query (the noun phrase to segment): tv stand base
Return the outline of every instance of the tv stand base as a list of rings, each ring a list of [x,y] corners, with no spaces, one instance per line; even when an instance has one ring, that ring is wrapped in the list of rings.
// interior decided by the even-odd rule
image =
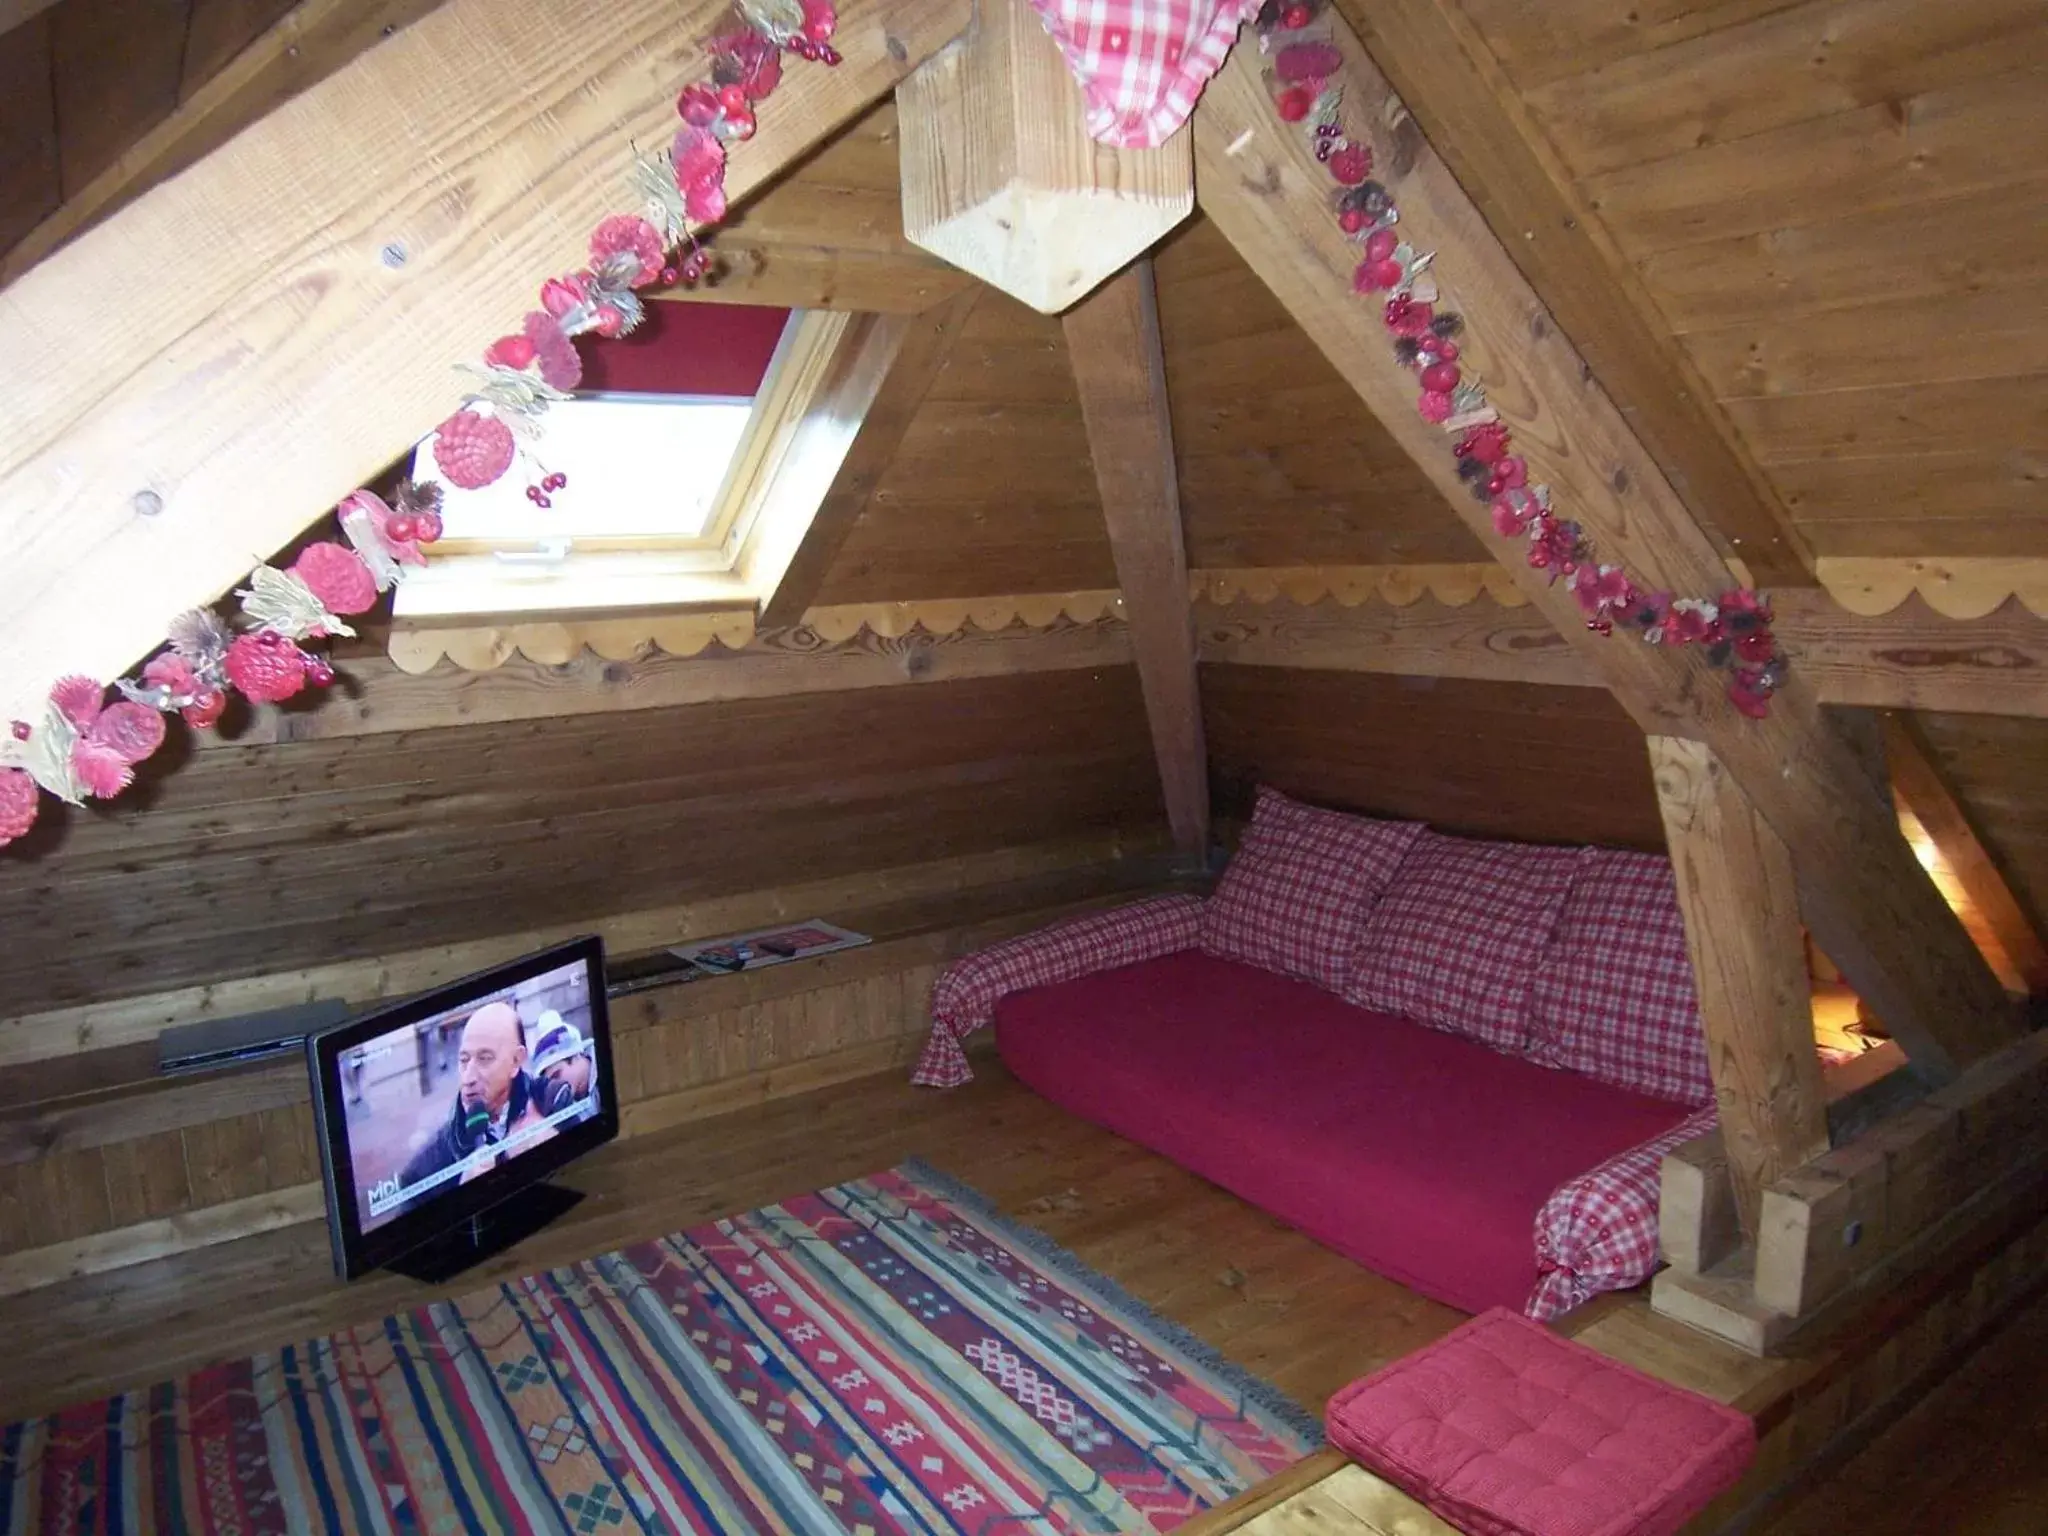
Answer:
[[[384,1264],[385,1270],[425,1283],[442,1284],[480,1262],[529,1237],[573,1208],[583,1197],[582,1192],[549,1183],[533,1184],[454,1226],[446,1232]]]

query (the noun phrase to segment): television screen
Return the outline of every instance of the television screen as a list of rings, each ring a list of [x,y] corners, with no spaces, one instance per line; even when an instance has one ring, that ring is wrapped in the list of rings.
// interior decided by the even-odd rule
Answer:
[[[350,1276],[416,1246],[531,1183],[617,1132],[601,952],[596,940],[586,940],[511,964],[318,1035],[310,1043],[339,1270]]]

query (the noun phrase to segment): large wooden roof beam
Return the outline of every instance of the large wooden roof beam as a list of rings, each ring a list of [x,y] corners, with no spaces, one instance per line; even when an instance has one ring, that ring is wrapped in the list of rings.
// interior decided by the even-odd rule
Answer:
[[[1208,853],[1210,815],[1207,754],[1201,708],[1183,525],[1152,264],[1146,259],[1137,262],[1067,314],[1063,326],[1086,427],[1174,842],[1182,854],[1199,861]]]
[[[586,262],[588,233],[605,214],[634,206],[628,180],[633,142],[653,150],[672,135],[676,89],[703,73],[702,41],[731,22],[725,0],[617,0],[597,27],[573,0],[452,0],[366,53],[0,291],[0,420],[0,546],[9,551],[5,602],[0,604],[0,719],[34,713],[47,686],[64,673],[119,674],[157,645],[176,612],[216,597],[447,414],[460,392],[456,362],[476,357],[530,306],[542,279]],[[793,65],[729,167],[728,194],[737,203],[870,104],[969,24],[969,0],[846,0],[835,45],[845,58],[839,67]]]
[[[1358,247],[1340,232],[1332,211],[1332,181],[1296,127],[1281,122],[1267,93],[1257,49],[1243,41],[1206,91],[1194,119],[1199,203],[1427,476],[1648,734],[1704,741],[1792,853],[1807,926],[1925,1074],[1940,1080],[2015,1036],[2018,1025],[1999,985],[1905,844],[1892,813],[1795,671],[1764,722],[1745,719],[1724,700],[1722,681],[1693,647],[1658,647],[1590,634],[1572,594],[1525,565],[1521,543],[1503,540],[1457,474],[1446,434],[1416,415],[1414,376],[1394,363],[1376,305],[1352,294]],[[1347,121],[1370,129],[1408,241],[1437,253],[1436,276],[1466,321],[1465,358],[1510,427],[1535,479],[1549,484],[1607,561],[1621,562],[1642,587],[1710,597],[1737,584],[1715,546],[1340,17],[1328,19],[1345,62],[1340,82]]]

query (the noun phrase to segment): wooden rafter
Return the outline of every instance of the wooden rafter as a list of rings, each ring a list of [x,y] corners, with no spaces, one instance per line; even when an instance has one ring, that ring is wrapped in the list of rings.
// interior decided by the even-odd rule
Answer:
[[[52,7],[57,0],[0,0],[0,35],[3,35]]]
[[[1452,0],[1343,0],[1339,6],[1492,227],[1516,234],[1507,249],[1551,314],[1615,397],[1627,403],[1631,423],[1690,502],[1762,582],[1781,587],[1812,582],[1813,559],[1780,500],[1689,357],[1669,334],[1645,285],[1583,200],[1479,32]]]
[[[1796,671],[1764,722],[1744,719],[1723,699],[1722,680],[1692,648],[1657,647],[1589,634],[1573,595],[1524,563],[1519,544],[1501,539],[1456,472],[1445,434],[1416,415],[1414,377],[1393,363],[1376,307],[1350,290],[1359,251],[1330,216],[1329,176],[1295,128],[1277,119],[1254,49],[1238,48],[1205,92],[1195,117],[1198,195],[1203,208],[1468,525],[1515,573],[1524,590],[1648,734],[1705,741],[1793,853],[1807,925],[1927,1076],[1940,1079],[2012,1038],[2018,1026],[2000,987],[1901,838],[1892,811],[1862,773]],[[1439,255],[1436,272],[1467,323],[1465,357],[1516,435],[1534,478],[1549,484],[1601,553],[1647,588],[1711,596],[1736,584],[1726,562],[1349,30],[1333,17],[1331,31],[1345,61],[1338,80],[1350,120],[1370,127],[1382,153],[1379,171],[1402,210],[1404,236]]]
[[[592,28],[577,9],[537,0],[449,0],[0,291],[0,341],[11,361],[0,390],[0,543],[9,550],[9,600],[0,616],[0,716],[33,715],[50,682],[71,671],[112,677],[150,651],[178,610],[214,598],[445,415],[459,386],[450,364],[476,356],[530,304],[538,279],[587,260],[587,233],[604,214],[628,207],[631,144],[661,144],[672,129],[676,86],[702,71],[701,41],[730,19],[721,0],[621,0]],[[967,1],[853,0],[840,19],[837,68],[793,66],[728,173],[734,201],[764,184],[967,26]],[[147,291],[132,282],[136,251],[152,253]]]
[[[1894,713],[1883,717],[1883,741],[1893,789],[1901,806],[1911,813],[1948,866],[2008,963],[2019,985],[2033,995],[2048,995],[2048,947],[1976,832],[1968,812],[1946,780],[1919,730],[1907,715]]]
[[[764,596],[760,622],[765,626],[793,625],[812,607],[833,564],[947,359],[979,296],[979,285],[973,285],[928,313],[915,316],[869,316],[862,319],[868,333],[861,350],[820,401],[821,431],[836,428],[844,441],[835,473],[771,594]]]
[[[1173,836],[1182,854],[1205,857],[1210,833],[1207,758],[1198,686],[1184,535],[1151,261],[1142,258],[1067,313],[1063,326],[1086,427]]]
[[[1703,742],[1652,737],[1649,750],[1692,961],[1735,1202],[1744,1233],[1755,1236],[1764,1188],[1829,1148],[1826,1102],[1813,1036],[1809,983],[1793,865],[1783,843]]]
[[[385,35],[431,10],[440,0],[302,0],[105,169],[71,195],[0,259],[0,285],[13,280],[84,230],[199,159],[282,102],[346,63]],[[6,27],[5,10],[0,8],[0,32]]]

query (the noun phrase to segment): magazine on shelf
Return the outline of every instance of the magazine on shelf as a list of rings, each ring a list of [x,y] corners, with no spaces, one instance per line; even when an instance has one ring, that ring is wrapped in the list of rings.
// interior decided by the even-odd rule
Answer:
[[[672,946],[668,952],[708,971],[726,973],[755,969],[870,944],[870,937],[821,920],[808,920],[692,944]]]

